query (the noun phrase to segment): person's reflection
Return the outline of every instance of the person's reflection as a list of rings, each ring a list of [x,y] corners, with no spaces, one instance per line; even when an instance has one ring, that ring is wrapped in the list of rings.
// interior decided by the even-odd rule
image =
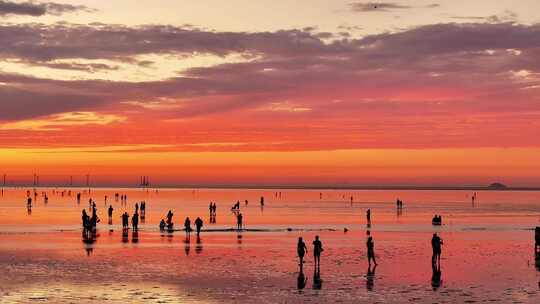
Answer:
[[[431,285],[434,291],[435,291],[440,287],[442,282],[441,278],[442,274],[440,266],[440,264],[436,263],[438,264],[432,264],[432,272]]]
[[[195,248],[195,250],[196,254],[200,254],[201,253],[203,248],[201,240],[199,236],[197,236],[196,243],[197,244]]]
[[[242,244],[242,238],[243,240],[242,234],[238,233],[237,238],[237,244],[240,245]]]
[[[123,229],[122,232],[122,243],[128,243],[128,231],[127,229]]]
[[[108,221],[108,225],[112,225],[113,224],[112,217],[109,217]]]
[[[29,206],[27,208],[27,214],[30,215],[32,214],[32,208],[33,207]]]
[[[95,242],[97,238],[96,232],[95,230],[91,231],[88,229],[83,229],[82,236],[82,240],[84,244],[85,250],[88,256],[90,256],[93,252],[93,245]]]
[[[145,217],[143,214],[140,218],[142,224],[146,223],[145,222]]]
[[[137,230],[133,230],[132,235],[132,243],[138,243],[139,240],[138,236],[138,232]]]
[[[186,256],[189,256],[190,250],[190,242],[189,238],[186,237],[184,241],[185,245],[184,249],[185,251]]]
[[[314,290],[318,290],[322,289],[322,280],[320,276],[320,268],[316,267],[314,268],[313,283],[313,288]]]
[[[373,265],[375,266],[372,268],[371,267],[371,263],[368,267],[368,270],[366,276],[366,287],[368,291],[372,291],[374,286],[374,283],[375,273],[377,265]]]
[[[307,281],[307,279],[304,274],[302,265],[300,265],[300,267],[297,279],[297,288],[298,290],[302,290],[305,288]]]

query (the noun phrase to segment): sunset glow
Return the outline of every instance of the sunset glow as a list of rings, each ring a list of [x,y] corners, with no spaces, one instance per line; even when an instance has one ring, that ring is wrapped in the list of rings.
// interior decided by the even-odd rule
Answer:
[[[344,1],[201,1],[57,1],[53,4],[43,2],[0,1],[0,171],[12,185],[31,183],[33,174],[39,174],[44,185],[66,185],[72,175],[78,185],[90,174],[94,185],[136,185],[141,175],[150,175],[155,186],[210,185],[289,185],[362,186],[385,185],[485,185],[497,181],[514,186],[540,186],[540,21],[534,13],[540,10],[539,1],[446,1],[440,4],[423,0],[382,2],[376,7],[366,2]]]

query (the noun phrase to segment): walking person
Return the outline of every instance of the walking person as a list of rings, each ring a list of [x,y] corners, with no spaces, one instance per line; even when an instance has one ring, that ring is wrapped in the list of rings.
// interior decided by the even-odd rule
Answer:
[[[203,225],[203,220],[199,217],[198,216],[194,223],[196,227],[196,232],[197,238],[199,238],[201,229]]]
[[[432,258],[432,264],[434,265],[439,264],[440,266],[440,259],[442,250],[441,246],[443,243],[442,239],[435,233],[434,233],[431,241],[433,253]]]
[[[318,234],[317,236],[316,234],[315,239],[313,242],[314,249],[313,250],[315,265],[316,268],[320,268],[320,256],[323,250],[322,246],[322,242],[320,240]]]
[[[305,243],[304,242],[302,237],[299,237],[297,247],[297,252],[299,259],[299,265],[301,269],[303,268],[304,258],[304,257],[307,252],[307,248]]]

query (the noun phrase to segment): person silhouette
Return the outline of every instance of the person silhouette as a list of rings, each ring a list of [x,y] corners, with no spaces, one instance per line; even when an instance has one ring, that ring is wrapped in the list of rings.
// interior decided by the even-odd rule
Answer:
[[[371,210],[369,209],[367,209],[366,213],[367,225],[370,226],[371,226]]]
[[[196,232],[197,238],[199,238],[201,229],[203,225],[203,222],[201,218],[199,217],[197,217],[197,218],[194,223],[195,223],[196,228]]]
[[[440,287],[442,282],[441,277],[442,275],[440,267],[440,263],[438,264],[432,264],[432,272],[431,285],[434,291],[435,291]]]
[[[297,247],[297,252],[299,259],[299,263],[300,269],[303,269],[303,266],[305,253],[307,253],[307,248],[305,243],[304,242],[302,237],[299,237]]]
[[[374,265],[377,266],[378,264],[376,263],[374,251],[374,242],[369,230],[367,232],[368,237],[366,242],[367,250],[368,264],[371,265],[371,261],[373,260]]]
[[[137,231],[138,230],[139,214],[136,212],[135,212],[132,217],[132,223],[133,231]]]
[[[435,233],[434,233],[431,241],[433,253],[432,258],[432,264],[434,265],[438,263],[439,264],[440,264],[441,250],[442,252],[441,246],[443,243],[442,239]]]
[[[108,209],[108,214],[109,218],[112,218],[113,214],[114,207],[113,209],[112,205],[110,205]]]
[[[371,268],[371,264],[369,264],[368,269],[366,276],[366,288],[368,291],[372,291],[374,286],[375,271],[376,271],[377,264],[375,264],[373,268]]]
[[[240,213],[238,213],[237,216],[237,230],[241,230],[243,227],[243,215]]]
[[[191,222],[189,218],[190,217],[186,217],[184,224],[186,236],[186,239],[189,239],[190,238],[191,226]]]
[[[166,226],[165,220],[163,219],[161,219],[159,226],[160,231],[164,231]]]
[[[129,220],[129,216],[127,212],[123,212],[125,213],[121,216],[122,220],[123,229],[126,230],[127,230],[129,225],[128,226]]]
[[[315,264],[315,268],[320,268],[320,256],[323,250],[322,246],[322,242],[320,240],[318,235],[316,235],[314,240],[313,243],[314,248],[313,251]]]

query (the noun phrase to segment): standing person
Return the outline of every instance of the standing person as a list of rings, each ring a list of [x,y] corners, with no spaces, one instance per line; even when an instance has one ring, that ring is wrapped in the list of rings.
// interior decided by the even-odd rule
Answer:
[[[442,239],[435,233],[434,233],[431,241],[433,253],[432,258],[432,264],[440,264],[440,260],[441,254],[442,251],[441,246],[443,243]]]
[[[374,242],[369,230],[367,232],[368,238],[366,243],[367,249],[367,255],[368,259],[369,267],[371,267],[371,260],[373,260],[374,265],[377,266],[378,264],[376,263],[374,251]]]
[[[144,217],[145,216],[146,206],[146,202],[144,201],[142,201],[140,207],[141,213],[141,217]]]
[[[237,218],[237,229],[240,230],[243,228],[243,215],[240,213],[238,213]]]
[[[217,212],[217,205],[214,201],[213,208],[213,212],[214,218],[216,216]]]
[[[299,237],[297,247],[297,252],[299,259],[299,265],[301,269],[303,268],[304,258],[305,253],[307,253],[307,248],[305,243],[304,242],[302,237]]]
[[[113,210],[114,210],[111,204],[108,209],[108,215],[110,219],[112,218],[113,214]]]
[[[213,215],[213,204],[214,203],[210,202],[209,207],[209,214],[211,218]]]
[[[186,234],[186,239],[189,239],[190,234],[191,230],[191,222],[189,218],[190,217],[186,217],[184,225]]]
[[[138,229],[139,214],[136,212],[135,212],[132,217],[132,223],[133,231],[137,231]]]
[[[319,236],[317,235],[316,234],[315,239],[313,242],[314,249],[313,250],[315,265],[315,267],[319,267],[320,269],[320,256],[323,250],[322,246],[322,242],[319,240]]]
[[[128,229],[129,217],[128,213],[127,212],[123,212],[125,213],[121,216],[122,220],[123,229],[126,230]]]
[[[367,225],[370,226],[371,224],[371,211],[369,208],[366,212]]]
[[[138,213],[139,209],[139,205],[137,202],[135,205],[135,213]]]
[[[197,218],[194,223],[195,223],[196,229],[196,233],[197,237],[199,237],[201,229],[203,225],[203,220],[199,217],[197,217]]]
[[[261,208],[262,207],[264,207],[264,196],[261,196],[260,201]]]

